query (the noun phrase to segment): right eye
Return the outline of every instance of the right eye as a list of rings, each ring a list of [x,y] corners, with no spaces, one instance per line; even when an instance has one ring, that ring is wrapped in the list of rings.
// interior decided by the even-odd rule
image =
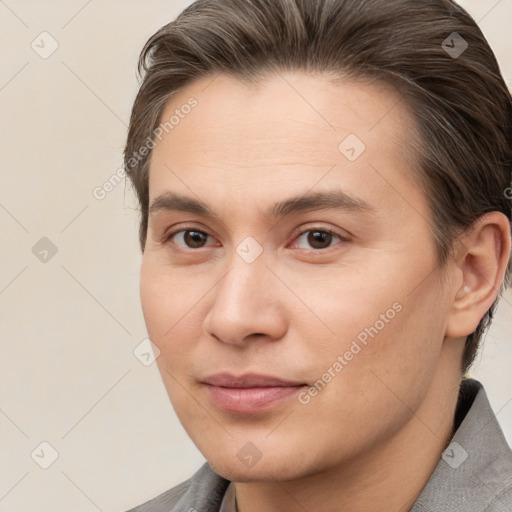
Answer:
[[[199,249],[204,247],[204,244],[208,237],[212,237],[212,235],[204,230],[189,226],[173,232],[166,236],[164,241],[166,244],[170,243],[186,249]],[[180,239],[181,243],[177,243]],[[176,241],[172,240],[176,238]]]

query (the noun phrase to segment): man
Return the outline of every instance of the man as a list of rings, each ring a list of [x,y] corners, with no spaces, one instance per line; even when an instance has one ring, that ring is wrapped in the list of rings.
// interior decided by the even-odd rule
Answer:
[[[208,462],[190,479],[133,511],[262,512],[328,511],[503,512],[512,510],[512,455],[480,383],[465,376],[508,278],[511,241],[512,101],[493,54],[475,21],[450,0],[199,0],[153,36],[142,51],[140,69],[145,75],[134,105],[124,161],[141,204],[141,301],[149,336],[160,352],[157,362],[171,402],[184,428]]]

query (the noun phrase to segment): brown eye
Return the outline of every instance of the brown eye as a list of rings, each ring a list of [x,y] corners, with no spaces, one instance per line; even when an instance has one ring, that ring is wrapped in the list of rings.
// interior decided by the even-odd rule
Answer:
[[[340,241],[346,241],[346,239],[328,229],[311,229],[301,232],[297,238],[300,242],[301,239],[305,240],[307,247],[301,247],[299,242],[299,248],[314,252],[329,248],[334,240],[337,239]]]
[[[307,240],[310,245],[315,249],[321,249],[326,247],[324,246],[329,246],[332,240],[333,236],[332,234],[324,231],[320,231],[314,230],[316,231],[310,231]]]
[[[183,229],[174,232],[169,235],[166,239],[166,243],[171,242],[178,246],[190,249],[197,249],[205,247],[208,238],[212,236],[207,232],[191,228],[187,229]]]
[[[186,243],[188,247],[194,248],[198,248],[203,246],[208,235],[198,231],[192,231],[188,230],[183,232],[186,234],[183,237],[184,242]]]

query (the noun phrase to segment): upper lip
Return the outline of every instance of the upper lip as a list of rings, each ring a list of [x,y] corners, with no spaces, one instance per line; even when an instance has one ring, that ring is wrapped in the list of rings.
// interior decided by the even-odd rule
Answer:
[[[233,388],[269,387],[283,386],[300,386],[305,384],[304,382],[289,380],[284,380],[274,376],[252,373],[248,373],[237,377],[228,373],[218,373],[204,378],[202,382],[210,385]]]

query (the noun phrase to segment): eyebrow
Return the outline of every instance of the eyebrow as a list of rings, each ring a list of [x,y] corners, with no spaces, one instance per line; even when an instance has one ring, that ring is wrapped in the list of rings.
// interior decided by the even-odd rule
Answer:
[[[358,213],[376,214],[375,208],[361,198],[349,194],[340,189],[326,190],[304,195],[292,197],[274,204],[264,215],[271,220],[277,220],[295,213],[303,213],[311,211],[331,209],[342,210]],[[149,208],[149,214],[154,215],[162,211],[178,211],[192,213],[207,217],[218,217],[212,209],[205,203],[197,199],[172,192],[166,192],[153,200]]]

